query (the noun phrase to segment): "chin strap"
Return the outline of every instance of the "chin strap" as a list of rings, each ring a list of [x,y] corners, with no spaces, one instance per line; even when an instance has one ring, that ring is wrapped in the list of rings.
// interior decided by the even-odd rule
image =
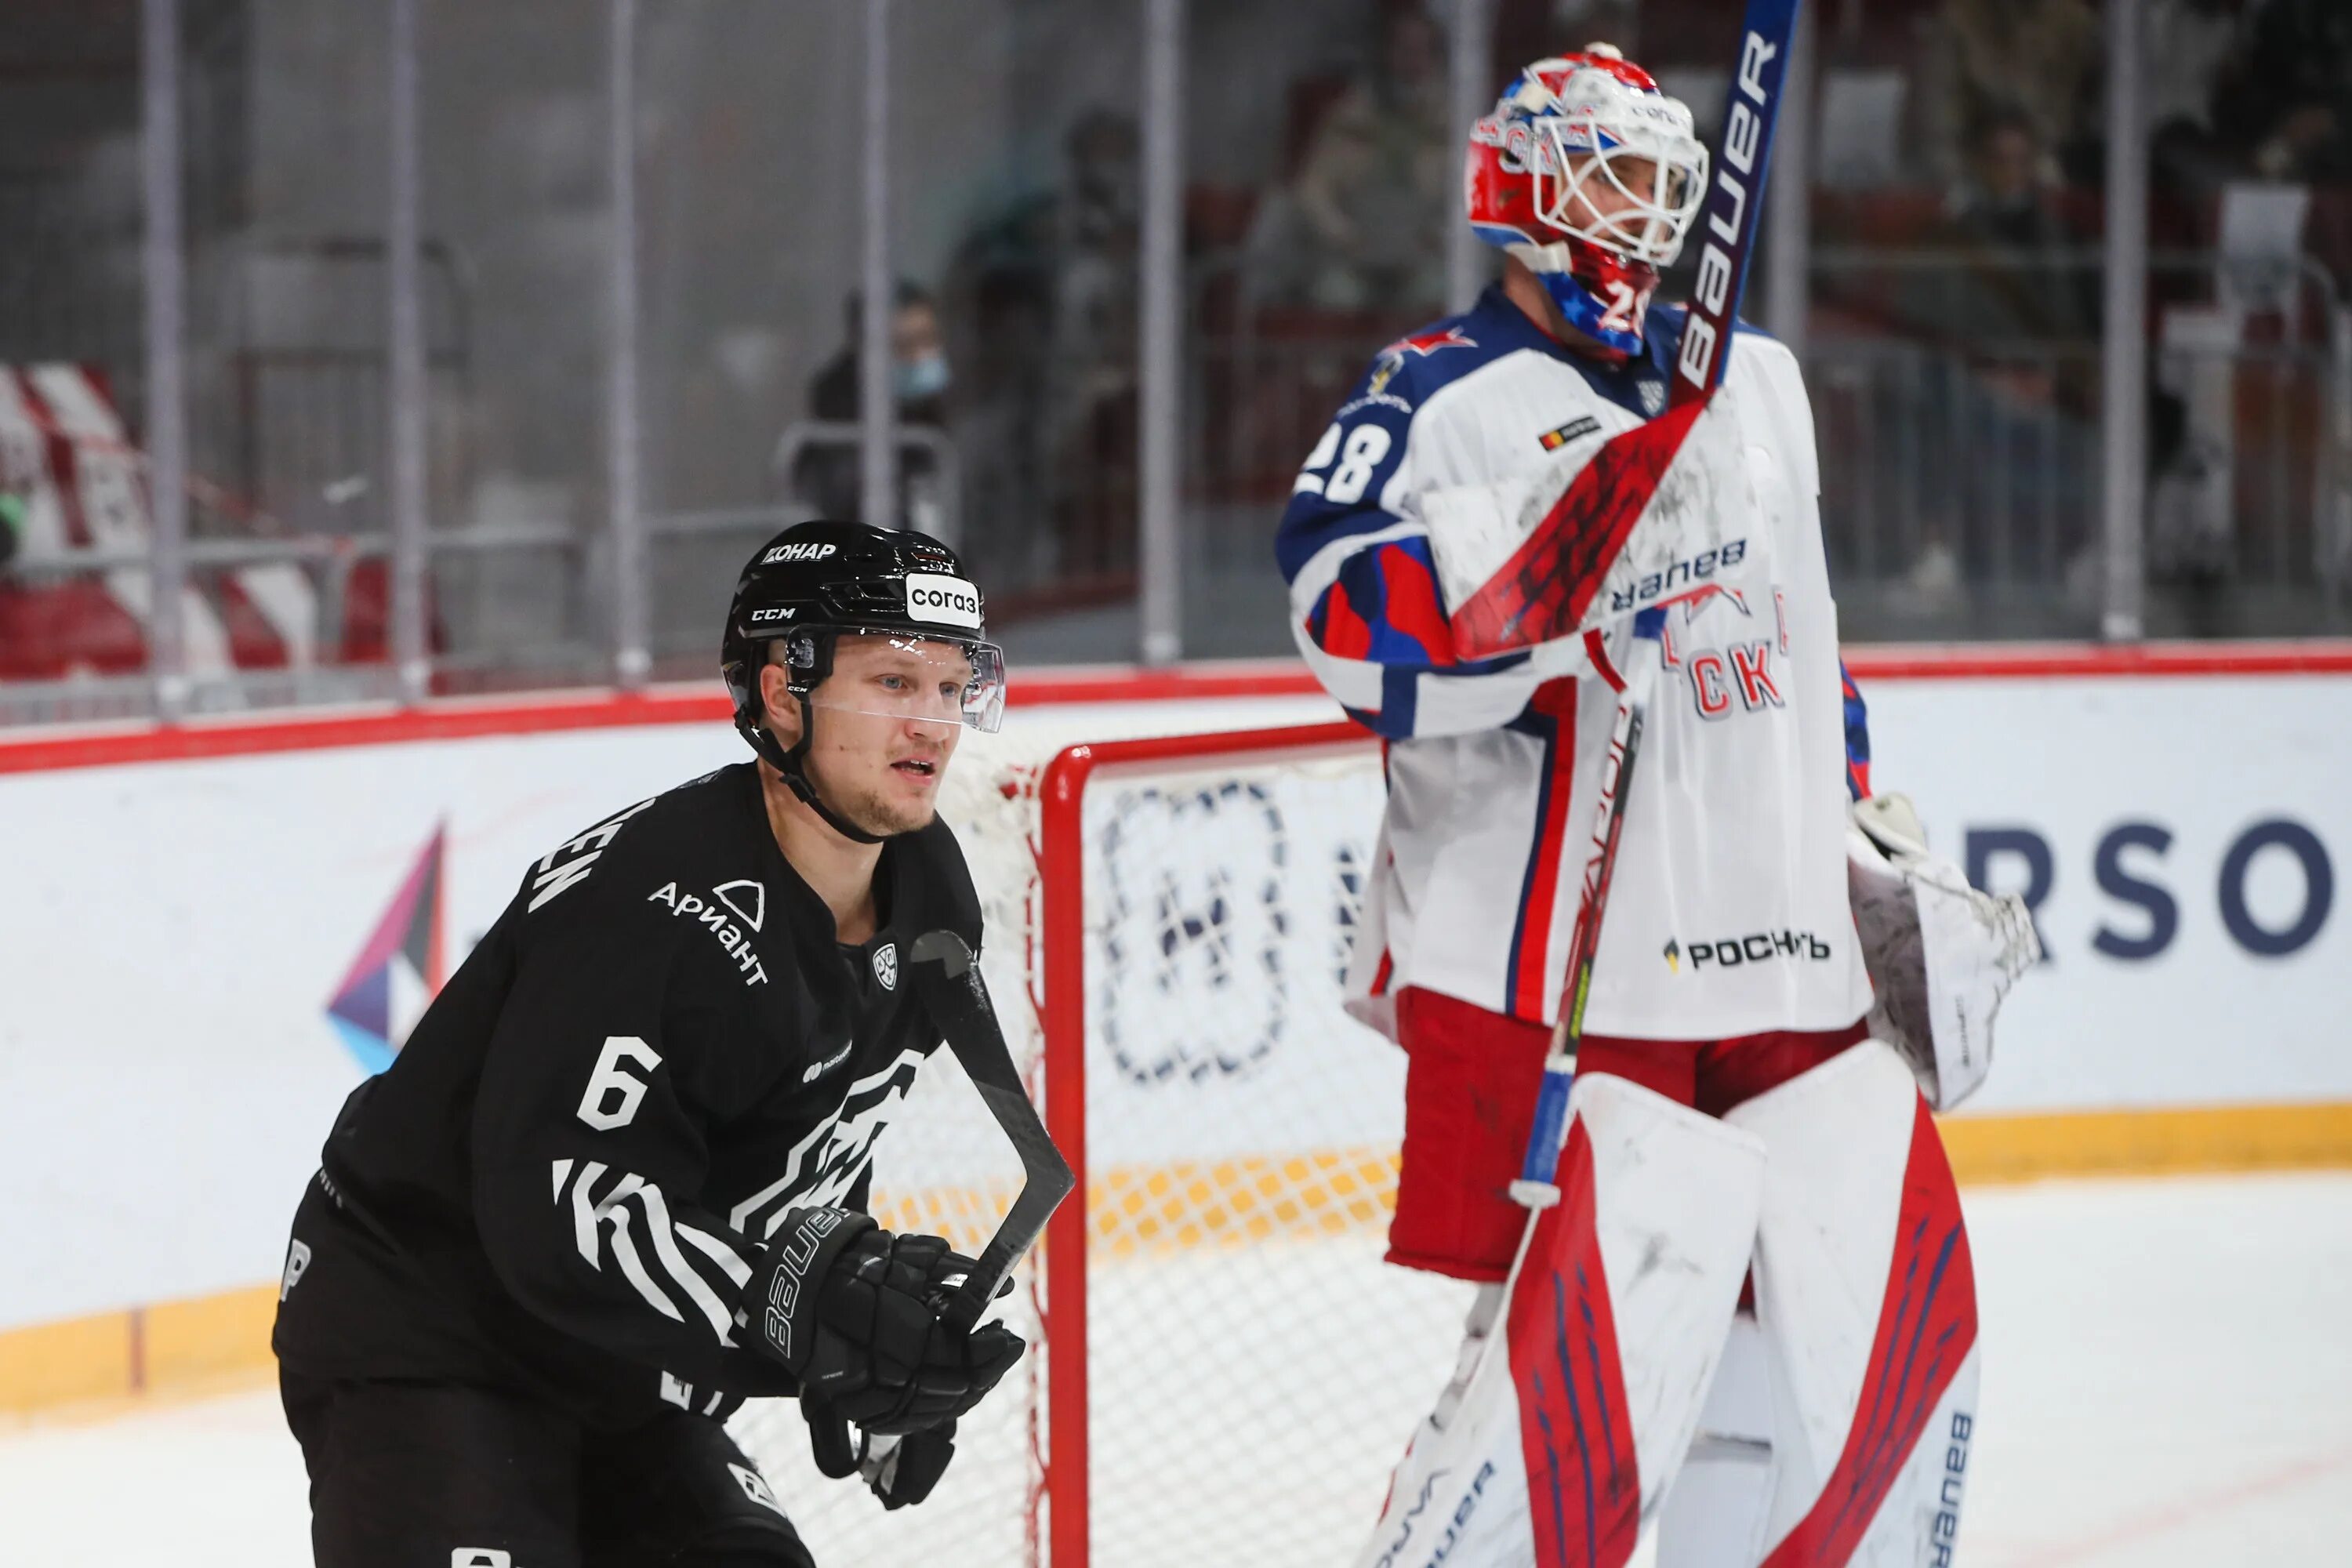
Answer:
[[[761,713],[761,705],[748,694],[758,692],[756,668],[743,689],[737,690],[736,727],[758,756],[774,767],[796,796],[835,831],[854,843],[881,844],[888,836],[870,833],[854,825],[824,803],[805,772],[804,760],[814,734],[814,707],[807,693],[822,679],[831,661],[830,642],[811,641],[809,655],[798,677],[788,674],[788,689],[799,705],[802,720],[800,740],[787,751],[755,714]]]
[[[856,826],[828,806],[820,797],[813,782],[806,776],[803,761],[813,735],[814,722],[813,705],[804,693],[795,693],[803,716],[801,739],[789,750],[782,749],[763,728],[759,733],[769,743],[762,749],[795,795],[838,834],[857,844],[882,843],[887,836],[873,834]]]

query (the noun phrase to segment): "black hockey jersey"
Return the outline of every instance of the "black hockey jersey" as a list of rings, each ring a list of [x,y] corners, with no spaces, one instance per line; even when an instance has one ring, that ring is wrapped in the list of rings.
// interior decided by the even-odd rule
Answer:
[[[942,823],[886,843],[877,873],[880,930],[862,947],[841,946],[828,909],[783,858],[766,819],[756,767],[746,762],[612,816],[531,865],[511,903],[429,1007],[389,1069],[353,1091],[340,1114],[294,1226],[273,1344],[285,1364],[315,1376],[450,1380],[516,1388],[601,1424],[633,1425],[659,1400],[714,1411],[727,1395],[793,1393],[791,1378],[734,1327],[734,1303],[768,1233],[795,1205],[863,1205],[874,1142],[940,1037],[913,994],[901,955],[922,931],[947,928],[979,946],[979,906],[958,846]]]

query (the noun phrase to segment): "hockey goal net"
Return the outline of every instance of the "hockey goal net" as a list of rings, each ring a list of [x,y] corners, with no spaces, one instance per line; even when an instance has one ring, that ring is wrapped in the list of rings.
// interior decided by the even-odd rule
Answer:
[[[1009,1041],[1080,1182],[1000,1312],[1033,1352],[958,1431],[956,1459],[929,1502],[887,1514],[860,1483],[819,1478],[793,1405],[755,1405],[736,1424],[822,1565],[901,1562],[1065,1568],[1347,1563],[1379,1514],[1390,1468],[1449,1371],[1467,1288],[1381,1264],[1402,1130],[1402,1056],[1340,1010],[1340,981],[1381,805],[1379,752],[1360,729],[1335,725],[1048,747],[1013,737],[971,737],[951,770],[941,810],[959,832],[986,906],[985,971]],[[938,1052],[876,1149],[875,1213],[887,1226],[940,1233],[976,1254],[1019,1186],[1019,1164],[950,1057]]]

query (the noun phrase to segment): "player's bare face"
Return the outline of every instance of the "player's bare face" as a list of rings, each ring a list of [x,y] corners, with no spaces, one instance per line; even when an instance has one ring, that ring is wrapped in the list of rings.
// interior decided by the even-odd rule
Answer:
[[[835,811],[866,832],[887,836],[919,829],[932,821],[940,784],[962,731],[962,703],[973,674],[971,664],[952,645],[893,637],[844,636],[836,643],[832,673],[811,694],[814,727],[804,767],[821,795]]]

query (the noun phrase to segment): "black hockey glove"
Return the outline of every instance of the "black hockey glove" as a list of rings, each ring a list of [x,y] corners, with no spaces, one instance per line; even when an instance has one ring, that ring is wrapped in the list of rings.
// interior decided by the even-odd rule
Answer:
[[[854,1443],[849,1424],[816,1394],[803,1394],[801,1405],[810,1430],[813,1455],[820,1473],[835,1479],[861,1472],[870,1489],[889,1511],[926,1500],[953,1457],[955,1421],[898,1437],[858,1434]]]
[[[747,1285],[742,1308],[756,1341],[793,1373],[805,1394],[814,1394],[841,1418],[876,1436],[898,1436],[946,1424],[971,1409],[1019,1359],[1025,1342],[998,1324],[987,1323],[963,1334],[940,1321],[951,1288],[975,1266],[936,1236],[891,1234],[865,1215],[827,1207],[790,1210]]]

